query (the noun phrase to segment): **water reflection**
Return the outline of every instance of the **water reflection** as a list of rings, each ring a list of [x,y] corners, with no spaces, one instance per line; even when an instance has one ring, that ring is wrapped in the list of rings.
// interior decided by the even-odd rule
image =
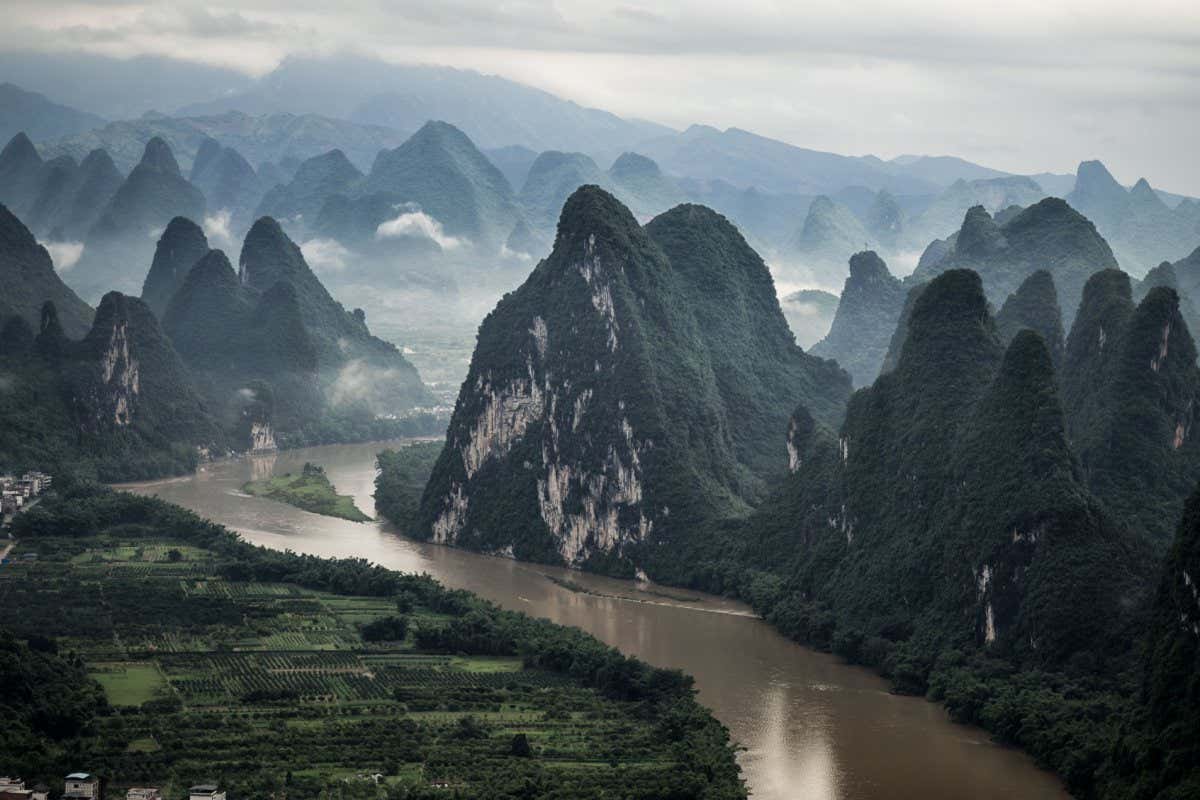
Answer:
[[[265,470],[297,472],[306,460],[321,464],[340,492],[354,495],[359,508],[373,516],[374,455],[382,444],[308,448],[278,453],[272,465],[257,458],[211,464],[194,477],[139,485],[135,490],[161,496],[236,529],[258,544],[328,556],[360,556],[396,569],[431,574],[448,586],[469,589],[506,607],[579,627],[628,653],[657,665],[684,669],[695,677],[701,701],[711,708],[745,749],[740,758],[754,797],[766,800],[882,800],[887,799],[1064,800],[1067,796],[1053,776],[1039,770],[1022,754],[992,745],[982,732],[950,723],[941,708],[919,699],[892,696],[878,677],[788,642],[739,604],[723,599],[488,557],[407,540],[377,523],[355,523],[311,514],[240,492],[240,486]],[[570,591],[545,577],[568,578],[594,595]]]

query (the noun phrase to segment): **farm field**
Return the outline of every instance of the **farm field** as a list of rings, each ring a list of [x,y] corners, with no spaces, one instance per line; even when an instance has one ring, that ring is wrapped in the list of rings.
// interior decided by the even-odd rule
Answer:
[[[593,797],[696,797],[690,728],[711,734],[711,721],[685,692],[673,703],[656,702],[652,684],[667,674],[641,666],[611,680],[640,682],[643,687],[608,691],[572,674],[579,660],[608,650],[571,652],[587,639],[581,634],[496,610],[468,594],[443,590],[427,578],[408,578],[352,561],[354,569],[391,577],[400,590],[381,589],[374,595],[314,589],[293,580],[263,580],[269,569],[243,556],[259,552],[223,533],[211,548],[161,530],[118,524],[94,534],[22,538],[16,552],[38,552],[38,560],[0,572],[0,605],[9,613],[13,635],[53,639],[59,654],[81,658],[91,679],[99,683],[109,706],[79,745],[69,766],[108,776],[110,793],[134,785],[157,785],[175,794],[200,781],[218,781],[236,797],[421,797],[453,788],[462,797],[548,796]],[[506,640],[505,626],[523,626],[552,653],[553,669],[535,652]],[[340,563],[274,553],[269,557],[328,567]],[[670,677],[661,691],[676,692],[677,678]],[[616,655],[613,664],[636,664]]]

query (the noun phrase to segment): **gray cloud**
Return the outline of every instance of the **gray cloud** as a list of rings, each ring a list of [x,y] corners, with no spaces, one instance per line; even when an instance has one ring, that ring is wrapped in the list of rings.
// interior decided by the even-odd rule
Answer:
[[[1070,170],[1083,158],[1101,157],[1127,183],[1142,175],[1164,188],[1200,194],[1200,164],[1190,143],[1200,121],[1200,14],[1194,0],[1144,0],[1135,9],[1114,0],[1022,0],[965,7],[949,0],[778,3],[772,0],[600,1],[588,0],[347,0],[334,6],[316,0],[219,2],[121,3],[87,0],[64,4],[10,0],[0,48],[80,48],[109,55],[166,54],[262,74],[286,55],[350,49],[399,61],[451,64],[515,78],[589,105],[682,127],[693,122],[744,128],[812,148],[890,156],[905,152],[952,153],[1014,171]]]

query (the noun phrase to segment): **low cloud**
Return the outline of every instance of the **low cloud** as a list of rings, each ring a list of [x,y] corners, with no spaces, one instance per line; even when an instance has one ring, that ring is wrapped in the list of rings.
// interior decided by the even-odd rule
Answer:
[[[301,244],[301,251],[307,263],[318,273],[336,273],[344,271],[348,265],[349,251],[334,239],[320,238],[309,240]]]
[[[235,244],[230,227],[232,213],[227,209],[220,209],[213,214],[205,216],[202,225],[205,234],[209,241],[225,248],[231,247]]]
[[[398,386],[404,385],[407,377],[398,370],[373,367],[362,359],[355,359],[343,366],[329,390],[329,401],[334,406],[365,406],[374,414],[392,413],[388,400]]]
[[[374,236],[378,240],[410,236],[429,239],[436,243],[442,250],[452,250],[462,246],[462,240],[445,234],[442,225],[438,220],[419,210],[408,210],[391,220],[386,221],[378,226]]]
[[[46,242],[42,244],[50,255],[56,269],[60,272],[66,272],[73,268],[79,261],[84,250],[84,244],[80,242]]]

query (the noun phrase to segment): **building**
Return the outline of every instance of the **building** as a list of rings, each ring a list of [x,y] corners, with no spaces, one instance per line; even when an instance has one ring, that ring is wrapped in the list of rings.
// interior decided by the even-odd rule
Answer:
[[[218,790],[218,786],[214,784],[204,784],[195,786],[189,788],[189,800],[226,800],[226,793]]]
[[[135,787],[127,790],[126,795],[126,800],[162,800],[162,796],[160,790],[156,788],[142,787]]]
[[[101,796],[100,780],[98,776],[82,772],[76,772],[66,776],[64,789],[63,800],[100,800]]]
[[[0,800],[32,800],[33,792],[25,787],[24,781],[18,778],[0,777]]]

